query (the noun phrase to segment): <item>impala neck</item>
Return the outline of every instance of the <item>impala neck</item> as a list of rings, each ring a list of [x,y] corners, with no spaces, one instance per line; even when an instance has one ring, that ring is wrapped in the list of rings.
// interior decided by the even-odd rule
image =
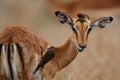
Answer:
[[[60,70],[65,67],[73,61],[77,55],[77,50],[76,52],[75,46],[72,40],[72,37],[74,36],[71,35],[66,42],[62,45],[56,48],[56,54],[57,52],[56,57],[56,58],[58,62],[57,61],[58,66],[58,70]]]

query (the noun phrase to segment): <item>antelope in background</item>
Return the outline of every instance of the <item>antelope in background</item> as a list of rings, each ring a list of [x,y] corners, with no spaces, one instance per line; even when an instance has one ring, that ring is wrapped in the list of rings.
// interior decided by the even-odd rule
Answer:
[[[116,8],[120,8],[120,3],[119,5],[120,1],[118,0],[100,0],[96,2],[96,0],[89,0],[91,1],[85,0],[65,0],[67,1],[61,0],[47,0],[48,6],[49,9],[51,9],[49,10],[53,12],[57,10],[60,10],[70,13],[71,16],[74,16],[74,13],[77,13],[78,11],[85,10],[104,10],[102,9],[108,10]]]
[[[26,28],[17,26],[18,27],[9,27],[4,30],[0,35],[0,76],[0,80],[38,80],[42,79],[45,80],[52,80],[54,77],[57,71],[61,70],[62,69],[72,62],[74,60],[78,53],[82,52],[86,47],[87,45],[88,36],[91,30],[95,27],[103,28],[108,24],[112,22],[113,18],[111,17],[103,17],[99,19],[92,22],[90,20],[88,15],[80,13],[77,16],[77,18],[72,18],[67,14],[63,12],[59,11],[56,11],[55,14],[59,20],[62,24],[69,24],[73,32],[71,34],[65,42],[64,44],[57,47],[55,46],[51,46],[43,39],[42,38],[35,35],[28,30]]]

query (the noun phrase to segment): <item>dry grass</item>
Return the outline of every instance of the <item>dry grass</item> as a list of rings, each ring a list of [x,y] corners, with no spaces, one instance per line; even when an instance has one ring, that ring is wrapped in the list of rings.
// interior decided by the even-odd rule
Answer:
[[[119,28],[120,22],[120,9],[111,9],[111,10],[91,11],[81,11],[87,13],[93,18],[91,19],[96,19],[102,16],[110,15],[114,16],[114,21],[107,27],[103,29],[100,29],[96,28],[90,33],[87,49],[83,52],[78,54],[78,55],[74,61],[68,66],[59,72],[56,75],[54,80],[120,80],[120,34],[120,26]],[[71,32],[71,30],[68,25],[63,25],[59,23],[55,17],[56,16],[52,17],[51,16],[48,11],[50,11],[45,8],[44,2],[36,0],[29,0],[29,2],[28,4],[28,0],[22,0],[18,2],[14,0],[10,1],[11,0],[1,0],[0,4],[4,4],[5,5],[0,5],[1,10],[0,13],[0,31],[2,31],[6,26],[13,25],[19,25],[28,26],[30,30],[36,33],[37,34],[39,34],[49,42],[50,44],[55,45],[59,45],[63,43],[67,37]]]

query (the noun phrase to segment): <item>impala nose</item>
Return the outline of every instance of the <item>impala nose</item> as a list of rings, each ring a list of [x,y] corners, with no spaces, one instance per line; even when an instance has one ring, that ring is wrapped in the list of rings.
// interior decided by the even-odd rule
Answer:
[[[82,49],[86,48],[86,45],[79,44],[81,45],[79,45]]]
[[[80,43],[78,48],[77,46],[77,51],[81,52],[85,49],[83,48],[86,48],[86,45],[81,45]]]
[[[85,46],[79,46],[83,49],[87,47]]]

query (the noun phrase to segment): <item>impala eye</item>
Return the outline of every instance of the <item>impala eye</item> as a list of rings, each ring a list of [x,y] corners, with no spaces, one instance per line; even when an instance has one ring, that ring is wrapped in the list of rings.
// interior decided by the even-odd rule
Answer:
[[[93,27],[88,26],[87,33],[88,34],[91,32],[92,28]]]
[[[87,30],[87,34],[89,34],[91,32],[92,28],[91,27]]]

